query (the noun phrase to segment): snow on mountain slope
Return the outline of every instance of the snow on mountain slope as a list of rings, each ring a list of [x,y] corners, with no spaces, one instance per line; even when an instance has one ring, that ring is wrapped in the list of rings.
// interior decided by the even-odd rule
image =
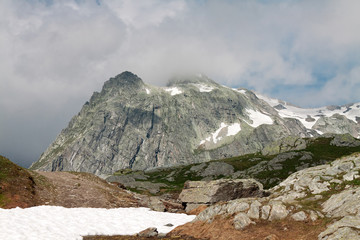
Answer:
[[[293,118],[298,119],[307,129],[312,129],[317,121],[322,117],[332,117],[334,114],[338,114],[344,116],[356,124],[360,124],[360,103],[355,103],[342,106],[330,106],[318,108],[303,108],[297,107],[286,102],[276,99],[270,98],[261,94],[255,93],[258,98],[263,100],[276,109],[282,118]]]

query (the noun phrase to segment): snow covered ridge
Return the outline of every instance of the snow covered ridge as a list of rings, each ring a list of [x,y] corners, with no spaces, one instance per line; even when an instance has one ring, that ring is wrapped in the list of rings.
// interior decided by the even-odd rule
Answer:
[[[160,233],[167,233],[176,227],[193,220],[196,217],[190,215],[151,211],[146,208],[120,208],[112,209],[90,208],[67,208],[55,206],[40,206],[29,208],[0,209],[0,239],[13,240],[46,240],[50,239],[63,240],[81,240],[82,236],[91,235],[132,235],[150,227],[156,227]],[[170,223],[173,225],[172,227],[164,226]]]
[[[356,103],[349,105],[338,107],[332,107],[310,108],[302,108],[294,106],[288,103],[282,101],[264,96],[260,94],[256,93],[256,95],[258,98],[263,100],[276,109],[282,118],[294,118],[299,120],[306,128],[311,129],[317,121],[321,116],[330,117],[336,114],[342,115],[356,123],[358,122],[358,118],[360,117],[360,103]]]
[[[220,128],[218,129],[208,137],[205,140],[201,140],[199,145],[201,145],[207,143],[207,142],[216,144],[218,142],[224,138],[224,137],[236,135],[237,133],[241,131],[241,127],[239,123],[235,123],[230,125],[228,125],[222,122],[220,125]]]
[[[183,93],[182,92],[179,88],[175,87],[170,87],[172,88],[164,88],[165,91],[170,93],[172,97],[173,96],[179,94]]]

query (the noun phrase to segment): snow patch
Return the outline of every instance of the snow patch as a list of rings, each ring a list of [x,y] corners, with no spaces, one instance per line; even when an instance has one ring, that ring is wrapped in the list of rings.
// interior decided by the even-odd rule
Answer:
[[[145,88],[147,94],[150,94],[152,92],[147,88]]]
[[[214,87],[202,84],[195,84],[195,85],[199,90],[201,92],[210,92],[215,89],[214,88]]]
[[[61,240],[82,239],[81,236],[92,235],[130,235],[135,234],[149,227],[156,227],[160,233],[167,233],[179,225],[192,221],[196,217],[190,215],[151,211],[147,208],[118,208],[112,209],[90,208],[67,208],[55,206],[39,206],[37,207],[27,208],[23,209],[19,208],[9,209],[0,209],[0,239],[12,239],[41,240],[54,239]],[[170,223],[174,226],[171,227],[164,226]]]
[[[231,125],[228,125],[222,122],[220,125],[220,128],[215,131],[215,132],[211,134],[211,136],[206,138],[205,140],[201,140],[200,143],[200,145],[204,144],[207,142],[213,143],[215,144],[221,140],[225,137],[236,135],[237,133],[241,131],[241,127],[239,123],[235,123]]]
[[[250,119],[251,121],[252,119],[252,123],[247,123],[251,126],[255,128],[263,124],[269,124],[269,125],[273,124],[273,120],[267,115],[261,112],[254,110],[250,109],[246,109],[246,111]]]
[[[246,94],[247,91],[243,89],[238,89],[232,88],[233,90],[242,94]]]
[[[171,87],[173,88],[165,88],[165,91],[169,92],[171,95],[172,96],[179,94],[183,93],[182,92],[179,88],[175,87]]]

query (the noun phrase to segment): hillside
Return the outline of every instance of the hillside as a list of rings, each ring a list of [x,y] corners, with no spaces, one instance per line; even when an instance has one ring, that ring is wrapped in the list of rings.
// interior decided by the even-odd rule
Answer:
[[[360,132],[360,104],[351,104],[344,106],[335,106],[316,109],[302,109],[281,101],[267,98],[246,89],[232,89],[221,85],[203,75],[182,77],[171,79],[167,87],[157,87],[146,84],[136,74],[125,72],[105,82],[101,92],[95,92],[89,101],[85,103],[80,112],[72,118],[69,124],[49,147],[31,167],[32,170],[89,172],[97,175],[110,174],[122,169],[142,170],[163,167],[170,167],[204,162],[260,152],[267,148],[273,143],[289,136],[304,137],[314,137],[329,133],[343,134],[348,133],[357,138]]]
[[[141,206],[141,200],[135,197],[131,194],[113,185],[110,185],[105,181],[89,173],[78,173],[60,172],[54,173],[29,171],[16,165],[4,157],[0,156],[0,208],[29,207],[43,205],[47,205],[69,207],[100,207],[104,208],[123,207],[132,207]]]
[[[279,143],[275,143],[275,146],[280,145],[288,150],[278,154],[264,155],[260,153],[252,154],[212,161],[206,163],[194,164],[173,168],[161,168],[144,171],[132,171],[129,169],[120,171],[107,178],[108,181],[121,183],[131,190],[143,193],[148,193],[156,195],[160,195],[167,192],[180,192],[183,187],[185,182],[189,180],[211,180],[223,178],[240,179],[249,178],[253,178],[261,182],[266,189],[273,187],[288,177],[290,174],[305,168],[316,166],[333,161],[338,158],[344,156],[354,153],[360,152],[360,140],[354,138],[349,135],[328,135],[323,137],[302,139],[293,137]],[[274,151],[270,149],[266,151]]]

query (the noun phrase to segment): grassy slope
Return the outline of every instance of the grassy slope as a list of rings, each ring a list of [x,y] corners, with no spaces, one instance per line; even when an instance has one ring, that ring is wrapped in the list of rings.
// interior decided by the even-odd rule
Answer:
[[[10,208],[15,206],[26,207],[32,206],[36,202],[35,189],[35,183],[33,178],[29,172],[21,167],[13,163],[5,157],[0,156],[0,208]]]
[[[310,141],[306,149],[299,151],[292,151],[295,152],[309,152],[313,155],[312,159],[302,161],[302,164],[308,164],[308,166],[314,166],[323,164],[334,160],[340,157],[351,154],[355,152],[360,152],[360,147],[339,147],[330,145],[332,138],[318,138]],[[162,189],[161,193],[168,192],[180,192],[186,180],[200,180],[204,177],[198,176],[193,172],[189,171],[191,167],[198,164],[184,166],[175,168],[161,169],[150,172],[146,172],[145,175],[149,178],[146,180],[154,183],[164,183],[169,186]],[[254,174],[249,175],[246,177],[251,177],[256,179],[263,183],[265,188],[270,188],[287,178],[292,173],[297,171],[296,169],[299,165],[299,158],[302,156],[298,156],[291,159],[288,159],[282,163],[282,170],[272,170],[266,169]],[[247,155],[214,161],[225,162],[233,166],[235,171],[245,171],[251,167],[253,167],[259,163],[264,161],[268,162],[277,155],[269,156],[264,156],[260,154],[249,154]],[[168,181],[168,175],[172,173],[173,181]],[[135,189],[129,189],[142,193],[147,193],[146,191]],[[125,174],[132,174],[132,171],[126,172],[118,173],[118,175]],[[217,178],[229,177],[231,176],[218,176]],[[138,181],[145,181],[139,179]]]

